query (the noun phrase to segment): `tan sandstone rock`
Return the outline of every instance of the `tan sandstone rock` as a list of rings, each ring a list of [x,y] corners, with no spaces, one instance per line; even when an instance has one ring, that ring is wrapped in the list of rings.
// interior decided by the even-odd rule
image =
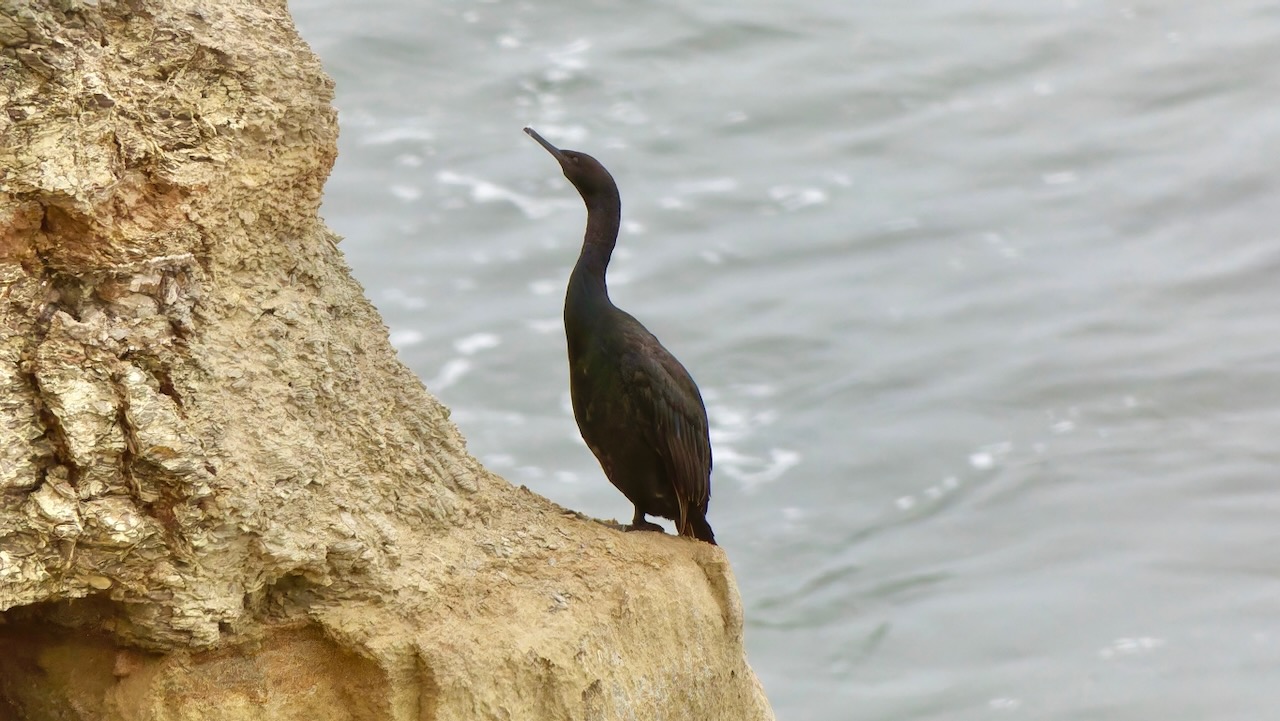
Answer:
[[[0,719],[700,719],[772,719],[772,714],[743,653],[741,603],[723,550],[672,536],[617,533],[492,476],[469,455],[447,412],[395,357],[380,319],[353,279],[316,209],[337,148],[331,83],[298,35],[281,0],[0,0],[0,612]]]

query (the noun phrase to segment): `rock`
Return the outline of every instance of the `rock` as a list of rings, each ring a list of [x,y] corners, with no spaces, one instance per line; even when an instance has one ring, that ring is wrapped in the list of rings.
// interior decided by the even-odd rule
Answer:
[[[316,216],[323,185],[337,151],[331,82],[295,31],[283,0],[0,0],[0,238],[0,718],[113,720],[118,719],[770,719],[768,704],[744,657],[740,600],[723,550],[674,537],[619,533],[495,477],[474,461],[444,408],[396,358],[380,318],[349,273],[333,235]]]

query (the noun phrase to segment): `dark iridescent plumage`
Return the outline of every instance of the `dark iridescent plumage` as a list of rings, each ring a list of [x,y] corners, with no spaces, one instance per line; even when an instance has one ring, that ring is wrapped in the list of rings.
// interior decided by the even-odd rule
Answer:
[[[599,461],[607,477],[636,507],[631,529],[662,530],[644,519],[647,514],[675,520],[678,532],[714,544],[714,534],[705,517],[710,496],[711,452],[706,411],[699,390],[687,371],[638,320],[611,304],[604,278],[620,225],[620,199],[614,179],[598,161],[583,153],[555,148],[530,128],[524,130],[555,157],[586,203],[588,219],[582,249],[569,281],[564,309],[573,409],[582,437]]]

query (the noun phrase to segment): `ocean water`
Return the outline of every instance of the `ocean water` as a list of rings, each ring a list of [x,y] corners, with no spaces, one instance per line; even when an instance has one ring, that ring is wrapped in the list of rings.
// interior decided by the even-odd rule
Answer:
[[[735,569],[746,607],[748,654],[781,720],[976,719],[1255,721],[1280,714],[1280,260],[1280,2],[1105,2],[1086,0],[952,2],[460,2],[293,0],[297,24],[337,82],[341,152],[321,211],[388,326],[403,359],[452,410],[474,453],[491,469],[564,505],[601,517],[629,518],[631,507],[604,479],[570,416],[561,312],[564,285],[580,244],[585,210],[553,160],[520,130],[530,124],[554,143],[598,156],[620,183],[625,223],[609,279],[614,301],[644,321],[695,375],[709,404],[715,459],[710,519]]]

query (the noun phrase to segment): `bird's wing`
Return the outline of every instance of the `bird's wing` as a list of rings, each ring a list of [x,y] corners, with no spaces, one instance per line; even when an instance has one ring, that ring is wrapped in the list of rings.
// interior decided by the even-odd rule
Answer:
[[[686,532],[689,508],[704,509],[709,500],[712,459],[706,411],[698,388],[685,368],[650,334],[644,331],[645,341],[631,345],[635,350],[623,356],[624,377],[634,389],[635,410],[642,421],[640,432],[663,459],[680,505],[679,532]]]

